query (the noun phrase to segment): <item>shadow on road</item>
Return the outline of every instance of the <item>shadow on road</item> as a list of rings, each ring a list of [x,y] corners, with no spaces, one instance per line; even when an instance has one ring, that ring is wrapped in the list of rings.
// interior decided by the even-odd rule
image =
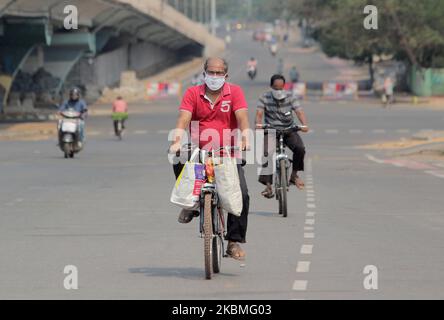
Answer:
[[[251,211],[250,213],[249,211],[249,215],[256,215],[260,216],[269,217],[275,216],[278,214],[274,212],[255,211]]]
[[[146,267],[142,268],[130,268],[128,272],[135,274],[143,274],[148,277],[173,277],[192,280],[202,280],[204,277],[204,270],[200,268],[173,268],[165,267],[167,268],[157,267]],[[224,276],[228,276],[232,277],[237,275],[231,274],[221,273],[218,275]]]

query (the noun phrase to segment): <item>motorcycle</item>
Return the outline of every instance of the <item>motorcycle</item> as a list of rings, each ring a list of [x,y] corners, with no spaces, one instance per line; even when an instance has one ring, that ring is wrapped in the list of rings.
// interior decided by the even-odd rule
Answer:
[[[270,52],[273,57],[275,57],[277,54],[278,48],[277,44],[271,44],[270,47]]]
[[[62,119],[59,120],[58,124],[59,146],[63,153],[65,158],[74,158],[75,153],[79,153],[83,148],[83,146],[80,140],[80,127],[82,119],[80,113],[72,109],[69,109],[60,113]]]
[[[250,79],[253,80],[254,80],[257,74],[257,69],[255,67],[251,67],[249,68],[247,73]]]

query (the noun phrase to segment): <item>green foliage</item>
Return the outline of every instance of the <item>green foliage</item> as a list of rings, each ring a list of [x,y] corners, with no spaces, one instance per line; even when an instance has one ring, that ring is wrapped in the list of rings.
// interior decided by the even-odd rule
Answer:
[[[320,43],[328,55],[361,61],[366,61],[374,54],[391,54],[400,59],[407,59],[413,64],[418,64],[423,67],[444,67],[444,0],[438,0],[286,0],[281,1],[271,1],[266,10],[274,13],[274,17],[282,17],[283,12],[286,11],[290,19],[300,18],[305,20],[314,31],[313,35]],[[379,30],[366,30],[363,26],[364,15],[363,10],[367,4],[377,5],[379,15]]]

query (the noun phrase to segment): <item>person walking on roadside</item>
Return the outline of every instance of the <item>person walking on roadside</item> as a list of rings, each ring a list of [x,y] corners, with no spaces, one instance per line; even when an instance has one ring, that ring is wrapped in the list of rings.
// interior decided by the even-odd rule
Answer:
[[[391,76],[387,76],[384,81],[383,88],[383,98],[384,107],[386,107],[394,102],[394,81],[393,81]]]

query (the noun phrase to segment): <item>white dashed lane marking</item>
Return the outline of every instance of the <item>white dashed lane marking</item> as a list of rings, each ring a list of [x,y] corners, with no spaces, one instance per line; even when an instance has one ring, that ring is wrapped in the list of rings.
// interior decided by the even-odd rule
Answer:
[[[313,239],[315,238],[315,234],[313,233],[304,233],[304,238],[307,239]]]
[[[304,242],[309,242],[303,244],[300,250],[300,254],[305,256],[305,259],[298,261],[296,268],[296,274],[308,273],[310,269],[311,262],[306,259],[308,255],[311,255],[313,251],[313,244],[310,244],[311,240],[315,238],[314,228],[315,221],[314,217],[315,213],[314,208],[316,208],[315,202],[314,187],[312,172],[312,161],[310,158],[307,162],[307,167],[305,179],[306,181],[306,207],[313,210],[307,211],[306,216],[304,228]],[[308,286],[308,281],[303,279],[295,280],[292,287],[293,291],[306,291]],[[331,131],[331,133],[335,133],[339,131],[336,130],[335,131]]]
[[[146,130],[138,130],[133,132],[135,133],[133,134],[140,135],[146,134],[149,132]]]
[[[300,252],[301,253],[299,254],[308,255],[312,254],[313,250],[313,245],[303,244],[305,245],[302,245]]]
[[[296,272],[300,273],[304,273],[309,272],[310,268],[310,261],[299,261],[297,265]]]
[[[307,288],[308,281],[304,280],[296,280],[293,285],[293,290],[298,291],[305,291]]]

